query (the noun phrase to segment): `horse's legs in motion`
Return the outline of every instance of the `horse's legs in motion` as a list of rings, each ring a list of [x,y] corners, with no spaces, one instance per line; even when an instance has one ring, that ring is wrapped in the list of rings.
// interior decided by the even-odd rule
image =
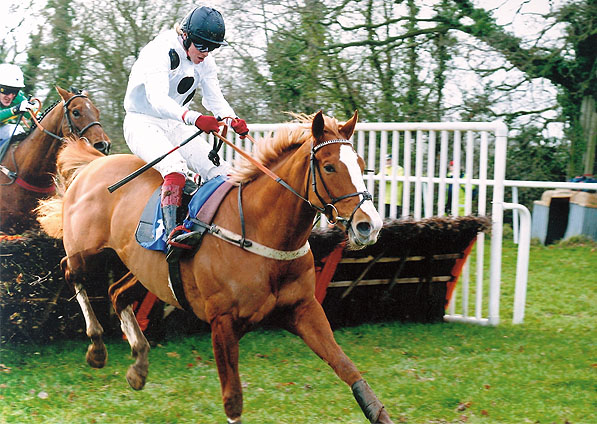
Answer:
[[[121,321],[121,328],[127,339],[131,347],[132,356],[136,359],[135,363],[130,366],[127,372],[126,377],[129,384],[134,390],[140,390],[144,387],[148,373],[148,354],[151,347],[140,328],[133,311],[130,300],[127,295],[131,288],[138,283],[137,278],[129,272],[119,280],[111,285],[108,291],[115,310]]]
[[[330,325],[320,304],[314,299],[296,308],[290,322],[290,330],[298,334],[315,353],[330,365],[339,377],[352,388],[353,394],[366,417],[373,423],[386,424],[391,424],[392,421],[379,400],[365,381],[356,367],[335,341]]]
[[[65,276],[65,280],[71,284],[75,291],[77,300],[82,310],[86,324],[86,333],[93,343],[89,345],[86,355],[86,359],[89,365],[95,368],[102,368],[106,364],[108,353],[102,338],[104,330],[97,319],[93,310],[86,292],[81,283],[74,280],[81,275],[76,272],[80,268],[72,264],[79,262],[76,259],[64,257],[61,261],[61,267]]]
[[[234,329],[233,320],[231,315],[227,314],[215,318],[211,323],[211,328],[213,349],[221,385],[222,397],[225,413],[230,424],[237,424],[241,423],[242,406],[243,406],[242,391],[238,368],[239,348],[239,338]]]
[[[126,377],[129,384],[134,390],[141,390],[145,384],[149,366],[148,357],[150,346],[139,326],[131,306],[130,305],[120,312],[121,327],[123,332],[126,336],[131,348],[132,355],[136,359],[135,363],[130,366],[127,372]]]

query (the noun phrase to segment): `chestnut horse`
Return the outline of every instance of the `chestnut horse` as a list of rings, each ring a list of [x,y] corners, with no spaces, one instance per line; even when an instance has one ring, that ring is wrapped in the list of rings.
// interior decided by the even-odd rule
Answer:
[[[355,151],[350,141],[357,119],[357,113],[343,125],[319,112],[314,117],[304,117],[300,125],[279,129],[274,137],[260,140],[255,145],[255,159],[283,180],[284,186],[245,160],[236,163],[230,179],[235,185],[224,199],[214,217],[213,224],[221,230],[243,235],[250,245],[262,244],[262,255],[210,235],[206,236],[198,253],[193,257],[181,260],[180,267],[186,298],[196,316],[210,324],[214,355],[220,380],[224,409],[229,423],[241,423],[242,388],[238,370],[239,340],[247,332],[266,317],[275,314],[276,322],[298,336],[348,384],[367,418],[374,423],[392,423],[391,419],[356,367],[337,344],[323,309],[314,297],[315,281],[314,259],[307,243],[317,210],[325,210],[348,232],[348,244],[356,248],[374,243],[382,226],[382,221],[365,186],[362,175],[365,164]],[[65,146],[58,159],[59,175],[72,175],[71,180],[64,183],[64,197],[48,201],[40,207],[40,223],[50,235],[63,238],[66,256],[61,263],[66,279],[74,286],[86,319],[87,335],[93,340],[86,355],[91,366],[103,367],[107,354],[102,339],[102,329],[92,312],[83,284],[93,282],[84,278],[92,259],[104,249],[113,249],[136,278],[150,291],[169,304],[181,306],[169,285],[168,268],[163,253],[144,249],[135,241],[134,232],[146,202],[163,180],[153,168],[111,194],[106,188],[144,165],[143,161],[132,155],[103,156],[81,143]],[[113,303],[136,360],[127,371],[127,380],[134,389],[142,389],[147,377],[149,345],[139,328],[131,307],[123,305],[113,298]]]
[[[34,127],[24,140],[9,148],[0,165],[0,170],[4,175],[0,177],[0,230],[4,232],[11,231],[20,232],[37,224],[33,211],[40,199],[54,193],[55,189],[52,179],[56,171],[56,159],[59,149],[64,143],[65,137],[83,137],[97,149],[107,154],[110,144],[109,138],[103,130],[99,121],[99,111],[85,94],[69,92],[57,86],[56,88],[62,100],[45,113],[39,122],[43,129]],[[56,107],[59,103],[63,107]]]

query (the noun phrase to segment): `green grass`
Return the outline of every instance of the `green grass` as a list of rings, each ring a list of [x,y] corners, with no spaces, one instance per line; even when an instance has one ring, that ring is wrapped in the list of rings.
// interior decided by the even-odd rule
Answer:
[[[597,423],[597,376],[596,321],[597,246],[594,242],[532,247],[525,324],[510,325],[517,246],[504,242],[501,325],[494,327],[444,323],[432,325],[388,323],[340,329],[335,332],[338,342],[362,371],[396,423]],[[150,372],[145,390],[134,392],[123,377],[131,360],[128,344],[120,340],[108,341],[109,360],[106,367],[98,370],[88,367],[84,359],[87,342],[71,341],[45,345],[4,345],[0,352],[0,421],[10,423],[220,423],[226,422],[221,403],[218,379],[208,333],[167,341],[153,348],[150,354]],[[366,421],[347,387],[296,337],[281,331],[259,330],[242,338],[240,370],[244,388],[244,423],[362,423]]]

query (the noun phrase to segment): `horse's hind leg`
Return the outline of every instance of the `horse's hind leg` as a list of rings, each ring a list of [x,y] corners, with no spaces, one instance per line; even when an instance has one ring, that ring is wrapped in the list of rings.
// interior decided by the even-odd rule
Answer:
[[[127,295],[138,282],[137,278],[129,272],[118,281],[109,287],[109,293],[115,310],[121,321],[121,329],[126,336],[131,348],[132,355],[136,360],[134,364],[129,367],[126,376],[128,382],[131,387],[136,390],[140,390],[144,387],[148,373],[148,354],[150,346],[139,326],[132,309],[130,299]]]
[[[81,283],[74,281],[77,276],[74,271],[76,267],[71,266],[70,261],[73,260],[66,257],[61,260],[61,267],[64,273],[66,281],[69,282],[74,289],[76,294],[76,298],[81,308],[86,324],[86,333],[92,342],[87,349],[86,358],[89,365],[95,368],[100,368],[104,367],[107,361],[108,353],[102,338],[104,330],[97,319],[93,310],[86,292]]]
[[[351,387],[354,396],[366,417],[374,424],[392,424],[391,420],[383,405],[363,378],[354,364],[336,343],[328,321],[320,304],[314,299],[296,308],[292,317],[289,322],[289,330],[298,334],[313,351],[331,366],[338,376]]]

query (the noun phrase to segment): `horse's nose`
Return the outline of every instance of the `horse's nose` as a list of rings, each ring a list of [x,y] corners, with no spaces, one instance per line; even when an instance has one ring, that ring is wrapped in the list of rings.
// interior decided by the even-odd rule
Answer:
[[[370,235],[372,230],[372,227],[370,223],[365,221],[360,221],[362,222],[357,223],[356,228],[360,236],[364,238],[369,238]]]
[[[104,154],[107,155],[109,154],[109,149],[110,151],[111,144],[106,141],[102,141],[104,140],[97,142],[96,141],[93,145],[94,148]]]

